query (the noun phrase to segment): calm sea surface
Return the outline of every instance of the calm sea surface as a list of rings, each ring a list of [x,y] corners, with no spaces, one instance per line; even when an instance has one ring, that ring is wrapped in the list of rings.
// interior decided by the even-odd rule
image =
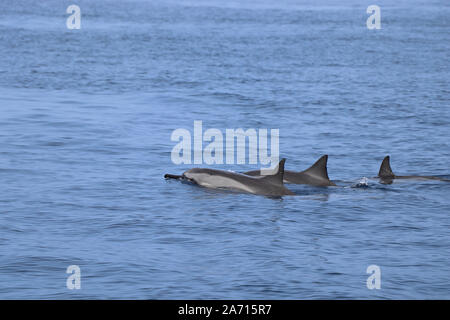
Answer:
[[[394,173],[450,176],[450,7],[448,1],[376,1],[381,9],[381,30],[366,29],[368,1],[226,1],[84,1],[0,1],[0,299],[136,298],[141,299],[203,298],[270,299],[366,299],[450,298],[450,183],[434,181],[405,181],[383,186],[375,178],[358,187],[362,177],[375,177],[384,155],[391,155]],[[334,188],[288,186],[299,195],[276,200],[260,196],[207,190],[162,178],[166,172],[178,174],[195,165],[175,165],[171,159],[171,133],[180,127],[192,132],[195,120],[202,120],[204,128],[280,129],[280,157],[287,157],[287,170],[304,170],[323,154],[329,154],[329,175],[340,187]],[[66,29],[67,7],[75,2],[81,9],[81,30]],[[378,265],[381,270],[381,290],[369,290],[366,285],[368,265]],[[68,265],[81,267],[81,290],[69,290],[66,286]],[[243,165],[216,165],[212,168],[239,171],[259,168],[248,163]]]

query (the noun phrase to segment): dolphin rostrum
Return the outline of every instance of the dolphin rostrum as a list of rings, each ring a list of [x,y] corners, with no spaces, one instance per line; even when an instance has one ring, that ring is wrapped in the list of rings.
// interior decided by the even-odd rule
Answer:
[[[290,171],[286,170],[284,173],[284,183],[293,184],[304,184],[316,186],[337,186],[328,178],[327,165],[328,155],[323,155],[320,159],[315,162],[311,167],[304,171],[300,172]],[[261,170],[255,170],[246,172],[244,174],[252,176],[261,176]]]
[[[168,174],[164,175],[166,179],[177,179],[189,181],[201,186],[211,188],[217,188],[235,190],[254,194],[277,197],[287,195],[296,195],[284,186],[283,181],[285,159],[283,159],[278,163],[278,168],[276,173],[272,175],[267,175],[254,177],[239,173],[228,171],[203,168],[194,168],[186,171],[181,176]]]
[[[386,156],[383,160],[378,174],[378,178],[380,178],[380,182],[384,184],[390,184],[392,183],[394,179],[405,179],[426,180],[434,180],[450,182],[450,180],[434,176],[398,176],[394,174],[391,168],[390,163],[390,156]]]

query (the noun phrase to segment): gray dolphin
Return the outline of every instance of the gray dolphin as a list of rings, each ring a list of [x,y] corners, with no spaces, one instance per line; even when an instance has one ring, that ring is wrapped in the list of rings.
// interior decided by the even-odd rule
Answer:
[[[277,197],[287,195],[296,195],[284,186],[283,181],[285,159],[282,159],[279,163],[278,168],[275,174],[262,176],[254,177],[239,173],[228,171],[203,168],[194,168],[186,171],[180,176],[168,174],[164,175],[166,179],[175,179],[186,180],[207,188],[217,188],[235,190],[254,194]]]
[[[311,167],[304,171],[300,172],[290,171],[286,170],[284,173],[284,183],[293,184],[304,184],[316,186],[337,186],[328,178],[327,165],[328,155],[323,155],[320,159],[315,162]],[[252,176],[261,176],[261,170],[254,170],[243,173]]]
[[[390,184],[392,183],[394,179],[405,179],[426,180],[436,180],[441,181],[450,182],[450,180],[434,176],[398,176],[394,174],[391,168],[390,163],[390,156],[386,156],[383,160],[378,174],[378,178],[380,178],[380,182],[384,184]]]

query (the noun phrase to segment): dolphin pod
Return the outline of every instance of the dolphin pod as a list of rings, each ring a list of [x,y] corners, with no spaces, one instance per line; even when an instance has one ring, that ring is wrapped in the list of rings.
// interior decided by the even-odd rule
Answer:
[[[284,158],[280,161],[277,167],[273,171],[263,174],[262,170],[255,170],[242,173],[220,170],[204,168],[195,168],[187,170],[181,175],[165,174],[165,179],[176,179],[191,182],[202,187],[220,189],[226,189],[260,195],[278,197],[295,194],[284,186],[284,184],[303,184],[321,187],[336,186],[336,184],[329,179],[327,168],[328,155],[324,155],[311,166],[305,170],[300,172],[284,170],[285,162]],[[382,184],[391,184],[396,179],[436,180],[441,181],[450,182],[450,180],[434,176],[398,176],[393,173],[390,164],[390,157],[386,156],[382,163],[377,177]]]

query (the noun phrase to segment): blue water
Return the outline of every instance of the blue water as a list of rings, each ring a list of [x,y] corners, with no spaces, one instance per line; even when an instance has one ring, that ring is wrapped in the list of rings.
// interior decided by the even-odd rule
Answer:
[[[367,7],[373,1],[245,1],[87,1],[0,1],[0,299],[61,298],[120,298],[156,299],[171,298],[361,299],[450,298],[450,184],[437,181],[405,181],[383,186],[375,178],[383,156],[390,154],[394,173],[449,176],[450,152],[450,7],[448,1],[375,1],[381,7],[381,30],[366,29]],[[339,188],[289,187],[299,195],[280,199],[210,190],[162,179],[165,173],[179,174],[194,165],[175,165],[171,159],[173,129],[182,128],[192,131],[194,120],[202,120],[204,128],[255,128],[280,129],[280,157],[287,157],[287,170],[303,170],[323,154],[329,154],[329,175]],[[66,8],[75,2],[82,10],[82,29],[66,29]],[[368,290],[366,268],[373,264],[381,268],[381,290]],[[68,265],[81,267],[81,290],[69,290],[66,286]],[[251,170],[259,165],[213,165],[213,169]],[[364,176],[370,178],[367,186],[355,187]]]

